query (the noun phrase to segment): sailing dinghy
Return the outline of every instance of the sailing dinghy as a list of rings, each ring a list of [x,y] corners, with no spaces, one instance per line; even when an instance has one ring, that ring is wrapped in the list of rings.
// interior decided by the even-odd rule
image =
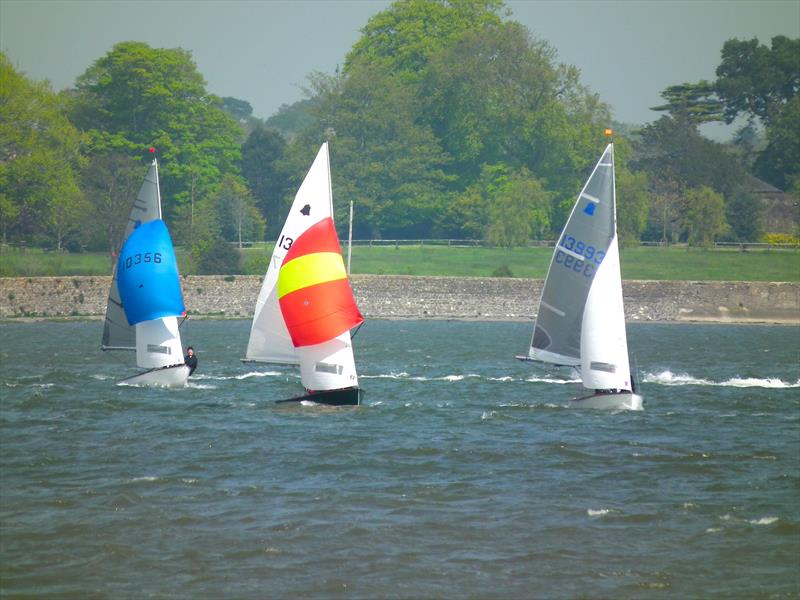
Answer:
[[[629,364],[616,224],[616,209],[613,142],[608,145],[578,197],[555,248],[542,292],[529,352],[526,356],[517,356],[522,360],[540,362],[561,367],[571,367],[580,374],[583,387],[592,392],[569,402],[572,407],[643,410],[643,397],[637,393]]]
[[[301,378],[307,394],[277,402],[306,401],[331,405],[358,405],[363,394],[359,387],[351,341],[350,330],[363,322],[350,286],[333,220],[333,207],[328,145],[326,141],[322,146],[298,191],[277,241],[257,301],[244,361],[293,365],[299,365]]]
[[[136,352],[136,364],[145,371],[120,380],[117,384],[149,386],[185,386],[190,371],[184,362],[177,317],[185,314],[174,248],[167,228],[162,219],[157,162],[154,158],[131,209],[122,243],[112,277],[102,338],[102,350],[127,350]]]

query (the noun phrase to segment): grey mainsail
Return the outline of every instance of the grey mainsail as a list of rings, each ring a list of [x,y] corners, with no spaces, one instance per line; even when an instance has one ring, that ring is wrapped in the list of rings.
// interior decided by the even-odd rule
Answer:
[[[117,267],[115,261],[113,269],[101,345],[102,350],[136,350],[135,328],[130,326],[124,312],[117,284]],[[115,257],[137,224],[144,223],[161,218],[161,209],[157,162],[154,158],[150,166],[140,189],[131,207],[123,237],[115,253]]]
[[[541,298],[529,352],[528,358],[559,365],[576,366],[581,364],[581,329],[585,305],[596,272],[602,262],[615,235],[615,224],[613,166],[613,146],[609,144],[578,197],[554,250]]]

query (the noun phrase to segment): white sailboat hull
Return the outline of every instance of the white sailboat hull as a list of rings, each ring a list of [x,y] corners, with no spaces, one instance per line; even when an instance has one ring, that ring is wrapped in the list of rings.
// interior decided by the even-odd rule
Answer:
[[[117,385],[124,385],[150,387],[182,387],[186,385],[190,371],[189,367],[183,364],[153,369],[128,377],[117,382]]]
[[[614,393],[594,394],[589,396],[572,399],[569,403],[570,408],[581,408],[611,410],[625,410],[642,411],[644,403],[642,396],[633,392],[627,391]]]

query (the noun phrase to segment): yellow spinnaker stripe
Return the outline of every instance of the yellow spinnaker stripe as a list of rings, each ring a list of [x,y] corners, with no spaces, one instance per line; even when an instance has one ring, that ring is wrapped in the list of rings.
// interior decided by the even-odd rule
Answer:
[[[314,285],[341,279],[348,277],[341,254],[329,252],[321,252],[303,255],[282,266],[279,272],[277,284],[279,298],[297,290]]]

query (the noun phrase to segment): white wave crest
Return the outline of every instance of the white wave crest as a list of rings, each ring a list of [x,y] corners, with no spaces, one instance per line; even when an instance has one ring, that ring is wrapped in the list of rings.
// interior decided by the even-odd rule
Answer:
[[[203,384],[191,382],[187,382],[186,386],[187,388],[196,389],[217,389],[217,386],[209,384]]]
[[[284,374],[277,371],[252,371],[244,374],[234,376],[233,379],[242,380],[254,377],[269,377],[280,376]]]
[[[159,481],[160,478],[156,476],[143,476],[139,477],[135,477],[128,480],[129,483],[152,482]]]
[[[607,509],[603,508],[601,509],[596,509],[598,510],[591,509],[587,509],[587,512],[588,516],[593,517],[601,517],[606,515],[610,513],[610,509]]]
[[[767,378],[763,379],[755,378],[743,378],[735,377],[719,384],[720,386],[739,387],[751,387],[774,388],[795,388],[800,387],[800,380],[794,383],[785,382],[778,378]]]
[[[764,518],[749,520],[748,523],[756,525],[769,525],[778,521],[780,519],[777,517],[762,517]]]
[[[387,374],[371,375],[358,375],[363,379],[405,379],[409,378],[409,374],[406,372],[401,372],[397,373],[391,372]]]
[[[643,380],[647,383],[654,383],[667,386],[679,386],[683,385],[704,386],[733,387],[748,388],[752,387],[771,388],[795,388],[800,387],[800,379],[793,383],[784,381],[778,378],[750,378],[734,377],[722,382],[717,382],[710,380],[695,377],[687,373],[674,373],[668,369],[657,373],[645,373]]]

